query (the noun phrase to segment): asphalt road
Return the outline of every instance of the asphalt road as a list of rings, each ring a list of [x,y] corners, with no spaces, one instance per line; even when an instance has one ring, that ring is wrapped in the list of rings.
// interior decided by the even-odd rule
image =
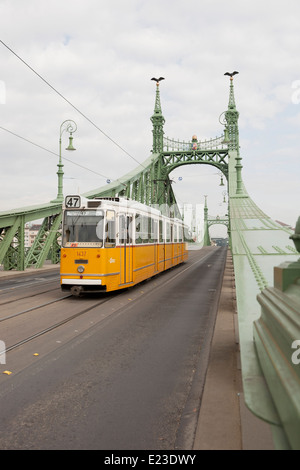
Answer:
[[[99,449],[112,450],[191,449],[196,426],[209,352],[226,255],[226,248],[208,248],[190,253],[188,262],[130,290],[122,293],[95,309],[93,315],[106,310],[101,319],[64,342],[31,364],[20,367],[17,373],[2,378],[0,385],[0,449]],[[27,344],[14,353],[15,365],[24,356]],[[79,299],[83,304],[91,299]],[[113,302],[118,302],[118,308],[113,307]],[[45,335],[42,344],[48,343]]]

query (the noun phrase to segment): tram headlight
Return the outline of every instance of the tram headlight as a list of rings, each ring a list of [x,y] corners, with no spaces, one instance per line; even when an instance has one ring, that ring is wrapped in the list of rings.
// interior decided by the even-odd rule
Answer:
[[[79,266],[78,266],[77,270],[79,273],[83,273],[85,269],[85,267],[81,265]]]

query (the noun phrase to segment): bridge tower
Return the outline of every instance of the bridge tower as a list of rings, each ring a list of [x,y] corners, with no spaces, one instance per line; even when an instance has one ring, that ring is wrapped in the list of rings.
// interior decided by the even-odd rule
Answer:
[[[228,235],[229,238],[229,219],[227,214],[225,217],[215,216],[217,217],[212,217],[208,215],[207,196],[203,196],[205,197],[204,214],[204,229],[203,246],[209,246],[211,245],[211,241],[209,233],[209,228],[213,225],[224,225],[227,227]]]
[[[205,195],[204,216],[204,231],[203,246],[210,246],[211,244],[211,242],[209,234],[208,219],[208,214],[207,199],[207,195]]]
[[[152,153],[157,154],[161,153],[163,149],[163,141],[164,131],[163,127],[165,122],[165,119],[162,114],[161,104],[160,100],[159,81],[157,81],[156,88],[156,95],[155,102],[154,113],[151,118],[151,121],[153,125],[153,142]]]
[[[243,194],[242,185],[242,174],[241,176],[242,169],[239,142],[239,134],[238,123],[239,113],[236,108],[234,93],[233,77],[231,75],[230,80],[230,87],[228,108],[225,114],[226,127],[228,140],[228,146],[229,150],[237,152],[236,159],[236,163],[235,167],[236,173],[236,194]]]

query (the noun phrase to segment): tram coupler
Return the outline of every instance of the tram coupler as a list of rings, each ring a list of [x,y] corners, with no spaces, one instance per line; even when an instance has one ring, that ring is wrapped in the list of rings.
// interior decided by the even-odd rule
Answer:
[[[78,285],[79,286],[72,286],[70,290],[71,290],[71,294],[75,296],[79,297],[83,292],[84,291],[82,286]]]

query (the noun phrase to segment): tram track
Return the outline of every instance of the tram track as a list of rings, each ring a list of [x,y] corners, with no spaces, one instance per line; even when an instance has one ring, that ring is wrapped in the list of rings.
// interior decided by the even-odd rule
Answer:
[[[0,302],[0,307],[3,306],[16,302],[23,300],[28,299],[35,297],[39,295],[42,295],[52,291],[57,290],[57,287],[43,291],[39,291],[38,293],[33,294],[25,295],[21,297],[8,300],[4,301],[5,302]]]
[[[110,298],[106,299],[102,299],[101,301],[97,302],[93,305],[66,318],[48,327],[25,338],[10,346],[6,347],[6,353],[11,351],[21,346],[22,345],[31,341],[64,325],[69,322],[89,312],[95,308],[110,300]],[[56,301],[63,300],[67,298],[72,297],[72,295],[68,295],[61,299],[57,299]],[[19,315],[23,313],[25,312],[20,312]],[[49,303],[54,303],[53,301]]]
[[[32,307],[23,311],[15,313],[3,318],[0,318],[0,323],[4,321],[6,321],[16,317],[33,311],[44,307],[71,297],[73,296],[70,294],[63,297],[56,299],[50,301],[40,305]],[[30,298],[35,296],[29,296],[27,297],[23,297],[26,298]],[[15,301],[22,300],[23,300],[23,298],[22,299],[18,299]],[[9,301],[11,302],[7,302],[7,303],[11,303],[14,301]],[[6,305],[6,303],[4,304],[0,304],[1,305]]]
[[[91,297],[85,299],[90,305],[85,302],[77,312],[60,319],[53,323],[48,321],[53,315],[57,317],[63,317],[70,310],[74,312],[74,305],[79,306],[78,300],[71,294],[67,294],[61,297],[56,297],[45,302],[30,306],[27,308],[13,312],[0,318],[3,334],[7,331],[9,336],[13,335],[14,337],[18,336],[24,329],[29,332],[20,339],[10,340],[5,341],[6,346],[5,351],[6,354],[29,342],[58,328],[87,313],[105,303],[109,301],[112,297],[111,295],[91,302]],[[7,307],[13,309],[17,306],[20,301],[33,299],[40,295],[42,296],[52,291],[60,292],[57,286],[56,288],[38,292],[8,300],[0,304],[3,313],[3,308]],[[50,311],[49,308],[61,302],[63,303],[63,307],[58,310],[54,310]],[[76,304],[67,304],[68,299],[71,303],[73,298]],[[31,315],[27,319],[26,315]],[[35,330],[31,334],[30,330]],[[40,325],[38,329],[35,326]]]
[[[16,285],[10,285],[7,287],[2,287],[0,290],[0,309],[11,304],[17,303],[19,301],[24,301],[57,290],[57,283],[59,282],[59,278],[57,275],[55,278],[49,279],[35,279],[28,282],[24,282],[22,283],[16,282]],[[55,283],[55,287],[48,286],[46,287],[47,284],[52,284]],[[17,289],[18,291],[17,297],[15,294]],[[37,291],[34,290],[37,289]]]
[[[54,278],[50,279],[44,279],[46,278],[40,279],[35,279],[31,281],[21,282],[15,279],[13,282],[13,285],[11,285],[12,281],[13,280],[5,281],[4,282],[8,283],[8,287],[1,287],[0,292],[0,296],[5,295],[14,291],[18,289],[33,287],[37,287],[41,285],[42,284],[46,284],[56,282],[59,280],[59,276],[56,275]]]
[[[19,331],[28,330],[35,327],[37,323],[42,323],[37,331],[29,332],[24,337],[6,342],[6,354],[27,343],[55,330],[65,325],[108,302],[115,299],[120,295],[128,295],[124,290],[106,294],[108,296],[99,300],[99,296],[91,305],[86,306],[87,302],[91,303],[91,297],[87,295],[79,300],[70,294],[66,295],[62,297],[53,299],[17,312],[12,313],[0,319],[0,324],[7,325],[7,329],[14,331],[13,335],[19,335]],[[141,283],[130,290],[130,297],[134,297],[134,291],[143,292],[142,296],[155,295],[156,289],[160,289],[194,265],[199,263],[205,263],[207,258],[208,260],[212,253],[203,253],[203,257],[193,262],[193,254],[190,259],[191,263],[187,266],[183,265],[179,265],[174,268]],[[54,314],[61,317],[69,309],[74,310],[74,305],[79,305],[84,302],[84,308],[61,319],[57,319],[54,323],[46,325],[48,318]],[[48,307],[59,303],[60,301],[67,304],[58,312],[49,312]],[[10,324],[10,321],[18,321],[18,318],[22,318],[35,313],[37,314],[40,309],[41,312],[38,317],[31,317],[17,324]],[[40,292],[34,294],[8,301],[7,304],[11,304],[27,298],[27,299],[44,293]],[[152,280],[156,281],[152,285],[148,282]],[[72,307],[68,301],[72,302],[72,298],[74,303]],[[138,299],[142,294],[137,294]],[[41,310],[48,308],[46,312]],[[5,305],[5,302],[0,305]],[[130,298],[129,300],[135,300]]]

